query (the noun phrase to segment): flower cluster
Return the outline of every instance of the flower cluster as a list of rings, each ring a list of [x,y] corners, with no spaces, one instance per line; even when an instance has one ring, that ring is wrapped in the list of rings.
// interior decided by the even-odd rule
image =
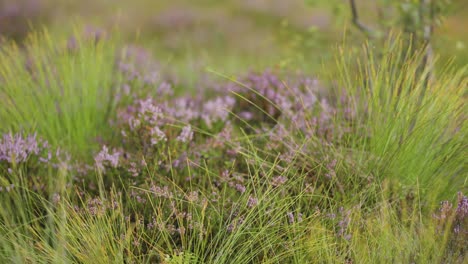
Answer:
[[[35,133],[26,137],[20,133],[16,134],[9,133],[3,135],[2,139],[0,139],[0,161],[5,161],[12,164],[24,163],[31,157],[36,157],[42,162],[46,163],[50,161],[52,155],[50,151],[48,142],[44,140],[38,139]]]
[[[119,165],[119,160],[120,152],[115,151],[113,152],[115,153],[111,154],[106,146],[103,146],[101,151],[96,155],[94,159],[96,164],[96,167],[101,171],[105,170],[105,165],[108,164],[112,167],[115,168]]]
[[[457,205],[455,209],[453,204],[448,201],[443,201],[437,214],[434,215],[434,218],[438,221],[440,229],[444,230],[447,225],[450,225],[454,234],[468,235],[468,230],[466,229],[468,222],[468,197],[464,196],[463,193],[459,192],[457,198]]]
[[[466,249],[466,242],[468,238],[468,198],[460,191],[457,196],[457,202],[456,207],[448,201],[443,201],[440,206],[439,211],[433,216],[436,223],[437,231],[441,237],[448,236],[450,245],[449,248],[451,254],[465,254],[463,253]]]

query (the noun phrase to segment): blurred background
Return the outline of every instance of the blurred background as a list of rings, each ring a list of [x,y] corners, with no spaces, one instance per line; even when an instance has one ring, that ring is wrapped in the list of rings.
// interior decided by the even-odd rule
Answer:
[[[97,32],[118,32],[120,38],[127,43],[148,48],[157,60],[173,66],[180,71],[189,72],[209,67],[228,74],[234,74],[243,71],[278,67],[304,71],[316,71],[333,59],[333,51],[346,40],[347,44],[361,46],[365,39],[364,35],[351,24],[351,12],[347,1],[341,0],[157,0],[0,0],[0,35],[21,42],[27,35],[29,31],[46,27],[50,32],[58,34],[70,34],[74,25],[79,24]],[[468,62],[468,1],[457,0],[452,2],[452,7],[434,34],[434,46],[440,57],[455,58],[455,63],[461,66]],[[362,20],[371,25],[376,22],[376,0],[356,0]]]

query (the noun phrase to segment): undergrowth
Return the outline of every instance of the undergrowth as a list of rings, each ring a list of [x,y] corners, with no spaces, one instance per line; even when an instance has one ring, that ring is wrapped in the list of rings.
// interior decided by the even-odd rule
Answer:
[[[110,38],[77,34],[68,40],[58,41],[46,33],[33,34],[23,49],[13,44],[3,46],[0,55],[0,111],[2,137],[0,143],[0,262],[5,263],[465,263],[466,255],[468,200],[462,192],[466,187],[464,101],[467,69],[438,71],[436,79],[427,80],[428,69],[420,70],[422,56],[404,57],[398,40],[392,40],[380,55],[364,53],[357,67],[349,63],[346,51],[342,50],[337,61],[341,74],[333,85],[299,74],[287,74],[268,71],[232,78],[221,76],[200,82],[193,94],[184,93],[181,83],[160,71],[160,65],[139,47],[118,48]]]

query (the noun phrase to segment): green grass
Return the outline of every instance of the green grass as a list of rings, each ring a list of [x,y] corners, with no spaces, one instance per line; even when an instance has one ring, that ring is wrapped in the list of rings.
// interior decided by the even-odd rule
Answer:
[[[457,69],[448,65],[443,69],[433,69],[429,66],[423,68],[424,50],[407,56],[403,55],[404,43],[398,41],[389,41],[378,59],[374,51],[366,52],[367,60],[361,61],[359,67],[360,71],[356,76],[351,70],[351,65],[344,60],[340,61],[342,72],[341,76],[343,91],[355,98],[360,98],[353,103],[365,113],[358,122],[362,133],[370,136],[351,139],[351,144],[358,145],[370,159],[375,159],[373,173],[382,179],[395,180],[399,183],[409,186],[419,192],[430,193],[433,197],[442,198],[435,194],[439,194],[445,198],[466,183],[466,168],[463,160],[466,155],[466,128],[465,117],[466,109],[465,98],[468,81],[466,68]],[[346,58],[344,49],[339,52]],[[434,76],[430,77],[431,70]]]
[[[109,133],[107,121],[114,108],[114,96],[119,88],[119,76],[115,70],[115,60],[117,53],[113,42],[104,40],[96,41],[92,38],[79,37],[79,32],[75,31],[74,36],[77,48],[72,50],[67,47],[67,39],[54,37],[45,32],[31,34],[24,46],[20,47],[14,43],[8,43],[0,48],[0,97],[2,101],[0,108],[0,117],[2,124],[0,131],[27,132],[36,131],[55,146],[63,146],[68,151],[84,154],[95,148],[97,137],[103,137]]]

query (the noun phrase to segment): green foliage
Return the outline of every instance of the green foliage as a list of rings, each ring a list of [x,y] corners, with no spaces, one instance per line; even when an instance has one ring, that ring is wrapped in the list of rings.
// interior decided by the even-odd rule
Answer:
[[[24,48],[12,43],[2,45],[0,53],[0,97],[3,102],[0,106],[1,132],[28,132],[37,131],[40,136],[44,137],[55,146],[63,146],[68,150],[82,154],[87,153],[96,146],[93,141],[98,137],[105,136],[108,118],[114,107],[114,96],[120,77],[114,72],[116,51],[113,44],[107,41],[86,37],[76,31],[74,36],[68,40],[61,38],[54,38],[46,32],[32,34],[24,44]]]
[[[409,55],[402,39],[388,41],[380,56],[374,56],[368,46],[363,57],[346,49],[340,50],[338,64],[340,75],[332,75],[332,81],[339,81],[340,85],[324,92],[329,101],[314,101],[301,119],[305,124],[300,131],[294,130],[294,122],[271,100],[252,88],[236,95],[250,101],[240,108],[264,113],[270,122],[235,120],[232,135],[225,132],[220,140],[199,118],[192,121],[195,133],[188,142],[177,141],[180,128],[175,126],[165,129],[167,139],[164,143],[151,145],[149,126],[143,126],[133,134],[128,133],[118,147],[128,147],[122,155],[116,149],[103,154],[101,167],[82,168],[83,163],[93,166],[80,156],[75,168],[67,160],[56,163],[40,163],[36,157],[24,160],[21,166],[13,166],[4,159],[0,161],[0,262],[5,263],[244,263],[420,263],[463,262],[466,258],[461,239],[454,234],[455,213],[444,215],[443,222],[433,215],[441,198],[453,199],[453,192],[465,186],[466,131],[464,99],[467,85],[467,69],[453,70],[448,67],[429,80],[430,69],[421,66],[425,50]],[[0,95],[6,103],[0,106],[1,132],[14,131],[37,132],[59,147],[63,145],[77,153],[86,154],[93,149],[92,139],[99,135],[112,143],[108,116],[117,116],[113,98],[121,77],[115,73],[115,44],[105,40],[79,39],[77,48],[66,48],[65,42],[57,42],[45,33],[32,37],[24,50],[14,45],[5,46],[0,54]],[[130,113],[143,119],[161,110],[149,100],[143,103],[137,99],[139,106],[146,103],[146,111]],[[278,124],[288,126],[278,143],[269,136],[270,128]],[[192,161],[190,154],[179,161],[187,166],[174,166],[172,155],[180,156],[191,148],[197,148]],[[316,117],[323,118],[319,126],[326,131],[321,136],[309,121]],[[289,161],[281,160],[279,150],[294,150]],[[133,175],[136,165],[127,161],[141,161],[142,170]],[[149,91],[137,83],[137,96]],[[216,119],[220,129],[230,121]],[[235,158],[225,150],[235,146]],[[237,182],[241,185],[240,191],[228,185]],[[329,109],[328,116],[320,116],[322,109]],[[106,164],[114,157],[120,164]],[[355,58],[365,58],[355,67]],[[304,109],[303,98],[295,98]],[[284,176],[285,182],[272,182]],[[144,149],[139,151],[138,140]]]
[[[345,51],[341,49],[341,64],[343,87],[347,87],[342,92],[359,99],[354,101],[356,106],[362,113],[359,123],[366,130],[355,139],[368,156],[368,158],[376,161],[372,170],[375,175],[380,175],[381,179],[396,179],[400,182],[436,197],[438,193],[443,196],[464,184],[465,171],[463,159],[466,154],[466,124],[465,119],[466,106],[464,100],[467,85],[466,68],[455,70],[448,66],[443,71],[437,72],[437,78],[427,81],[431,70],[428,65],[421,70],[424,58],[424,49],[415,54],[402,53],[402,49],[407,46],[397,37],[388,41],[380,60],[376,60],[371,48],[366,49],[367,57],[360,65],[360,70],[357,74],[350,70],[349,64],[344,57],[346,57]]]

